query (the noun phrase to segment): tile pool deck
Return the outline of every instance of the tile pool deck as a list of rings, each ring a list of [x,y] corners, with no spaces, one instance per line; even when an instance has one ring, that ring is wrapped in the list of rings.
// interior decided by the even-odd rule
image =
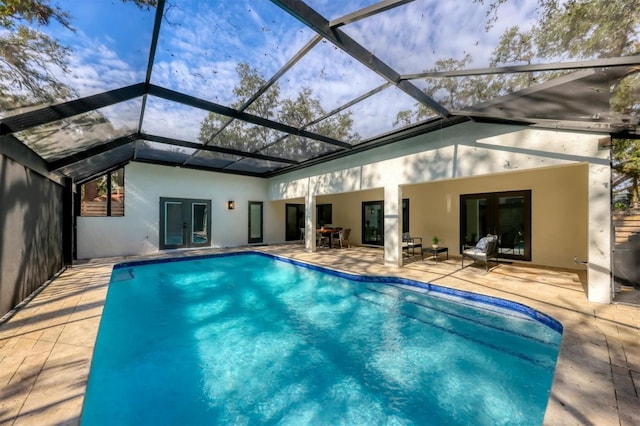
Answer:
[[[380,249],[356,248],[305,253],[301,246],[289,244],[259,247],[262,251],[358,274],[399,276],[507,299],[522,303],[554,317],[564,325],[564,333],[559,358],[544,423],[550,425],[640,425],[640,307],[620,304],[604,305],[587,302],[585,294],[585,276],[583,272],[502,263],[486,273],[483,266],[460,269],[460,260],[455,258],[435,263],[429,259],[409,262],[401,268],[383,267],[383,255]],[[0,325],[0,425],[78,425],[96,335],[113,265],[124,260],[223,252],[223,250],[199,250],[155,256],[99,259],[78,264],[64,271],[6,322]]]

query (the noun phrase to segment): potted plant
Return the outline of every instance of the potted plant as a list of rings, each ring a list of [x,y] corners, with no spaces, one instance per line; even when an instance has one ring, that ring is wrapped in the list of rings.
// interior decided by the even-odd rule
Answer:
[[[432,247],[433,249],[437,249],[438,248],[439,238],[436,236],[435,235],[432,239]]]

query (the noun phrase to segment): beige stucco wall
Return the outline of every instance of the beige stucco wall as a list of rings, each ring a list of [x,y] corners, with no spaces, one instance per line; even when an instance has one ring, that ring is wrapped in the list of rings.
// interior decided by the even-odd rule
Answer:
[[[409,199],[409,209],[410,231],[412,235],[422,237],[427,245],[435,234],[440,238],[440,245],[449,247],[450,255],[459,254],[460,228],[460,195],[465,194],[520,190],[532,190],[532,259],[530,263],[565,268],[585,268],[574,263],[574,258],[587,259],[588,192],[587,178],[589,165],[583,164],[553,167],[538,170],[495,174],[474,178],[452,179],[431,183],[408,185],[402,186],[402,197]],[[384,190],[378,189],[340,194],[317,196],[316,204],[333,204],[333,225],[352,229],[350,240],[352,244],[359,245],[362,239],[361,207],[363,202],[384,200]],[[285,202],[305,203],[303,198],[278,202],[282,206],[283,218]]]
[[[585,163],[571,166],[554,167],[532,171],[514,172],[480,177],[451,180],[428,184],[410,185],[403,187],[403,196],[410,199],[410,230],[413,235],[423,237],[428,243],[435,234],[441,239],[440,245],[448,246],[451,254],[459,254],[460,228],[460,195],[478,193],[519,190],[532,190],[532,196],[532,258],[530,263],[565,268],[583,268],[574,262],[574,257],[581,259],[587,258],[588,191],[587,182],[588,167]]]

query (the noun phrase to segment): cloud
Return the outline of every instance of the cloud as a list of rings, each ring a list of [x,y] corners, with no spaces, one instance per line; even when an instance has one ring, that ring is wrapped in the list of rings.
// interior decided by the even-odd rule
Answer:
[[[199,133],[201,123],[209,112],[150,96],[147,99],[144,118],[142,125],[142,131],[149,134],[157,135],[192,142],[198,142],[197,138]]]
[[[223,3],[185,0],[174,4],[168,1],[161,26],[151,83],[227,106],[239,102],[232,90],[239,84],[236,67],[240,63],[247,63],[256,68],[268,80],[316,34],[271,2],[236,1]],[[535,0],[513,0],[501,6],[499,20],[491,31],[485,33],[486,14],[481,5],[470,0],[448,1],[416,0],[407,4],[340,28],[400,73],[416,73],[432,67],[437,59],[452,57],[460,59],[467,53],[473,54],[475,67],[485,66],[504,29],[516,22],[525,29],[534,22]],[[386,82],[383,78],[330,43],[323,41],[316,46],[279,80],[282,96],[294,99],[303,87],[311,88],[326,112],[330,111]],[[88,35],[90,30],[80,28],[73,40],[70,73],[59,78],[85,96],[144,81],[146,73],[146,52],[136,58],[131,51],[121,50],[110,34]],[[208,112],[150,97],[146,107],[143,128],[146,132],[195,142],[202,121]],[[417,101],[393,87],[351,108],[354,128],[362,137],[370,137],[390,130],[399,110],[414,110]],[[370,4],[368,0],[357,3],[322,0],[310,0],[309,5],[331,20]],[[125,121],[118,114],[130,114],[136,118],[135,108],[128,107],[110,112],[116,122]]]
[[[344,27],[344,31],[358,41],[393,68],[402,74],[416,73],[432,68],[436,60],[448,58],[462,59],[468,52],[474,59],[473,67],[483,67],[488,66],[491,53],[498,43],[499,37],[507,27],[516,24],[525,29],[532,25],[537,2],[533,0],[524,0],[508,2],[500,8],[499,18],[493,29],[485,32],[486,16],[486,7],[471,0],[448,1],[426,0],[418,0]]]
[[[120,57],[119,53],[114,50],[100,38],[90,38],[81,32],[72,48],[69,60],[69,73],[59,72],[58,78],[64,83],[71,87],[82,97],[88,96],[137,83],[144,81],[146,70],[133,68],[131,64]]]

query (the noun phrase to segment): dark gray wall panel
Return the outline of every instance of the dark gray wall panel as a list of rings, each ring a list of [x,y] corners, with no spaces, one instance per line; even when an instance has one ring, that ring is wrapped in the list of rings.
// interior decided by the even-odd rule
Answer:
[[[0,316],[4,315],[63,267],[62,240],[62,222],[63,208],[62,187],[41,175],[1,154],[0,157]]]

